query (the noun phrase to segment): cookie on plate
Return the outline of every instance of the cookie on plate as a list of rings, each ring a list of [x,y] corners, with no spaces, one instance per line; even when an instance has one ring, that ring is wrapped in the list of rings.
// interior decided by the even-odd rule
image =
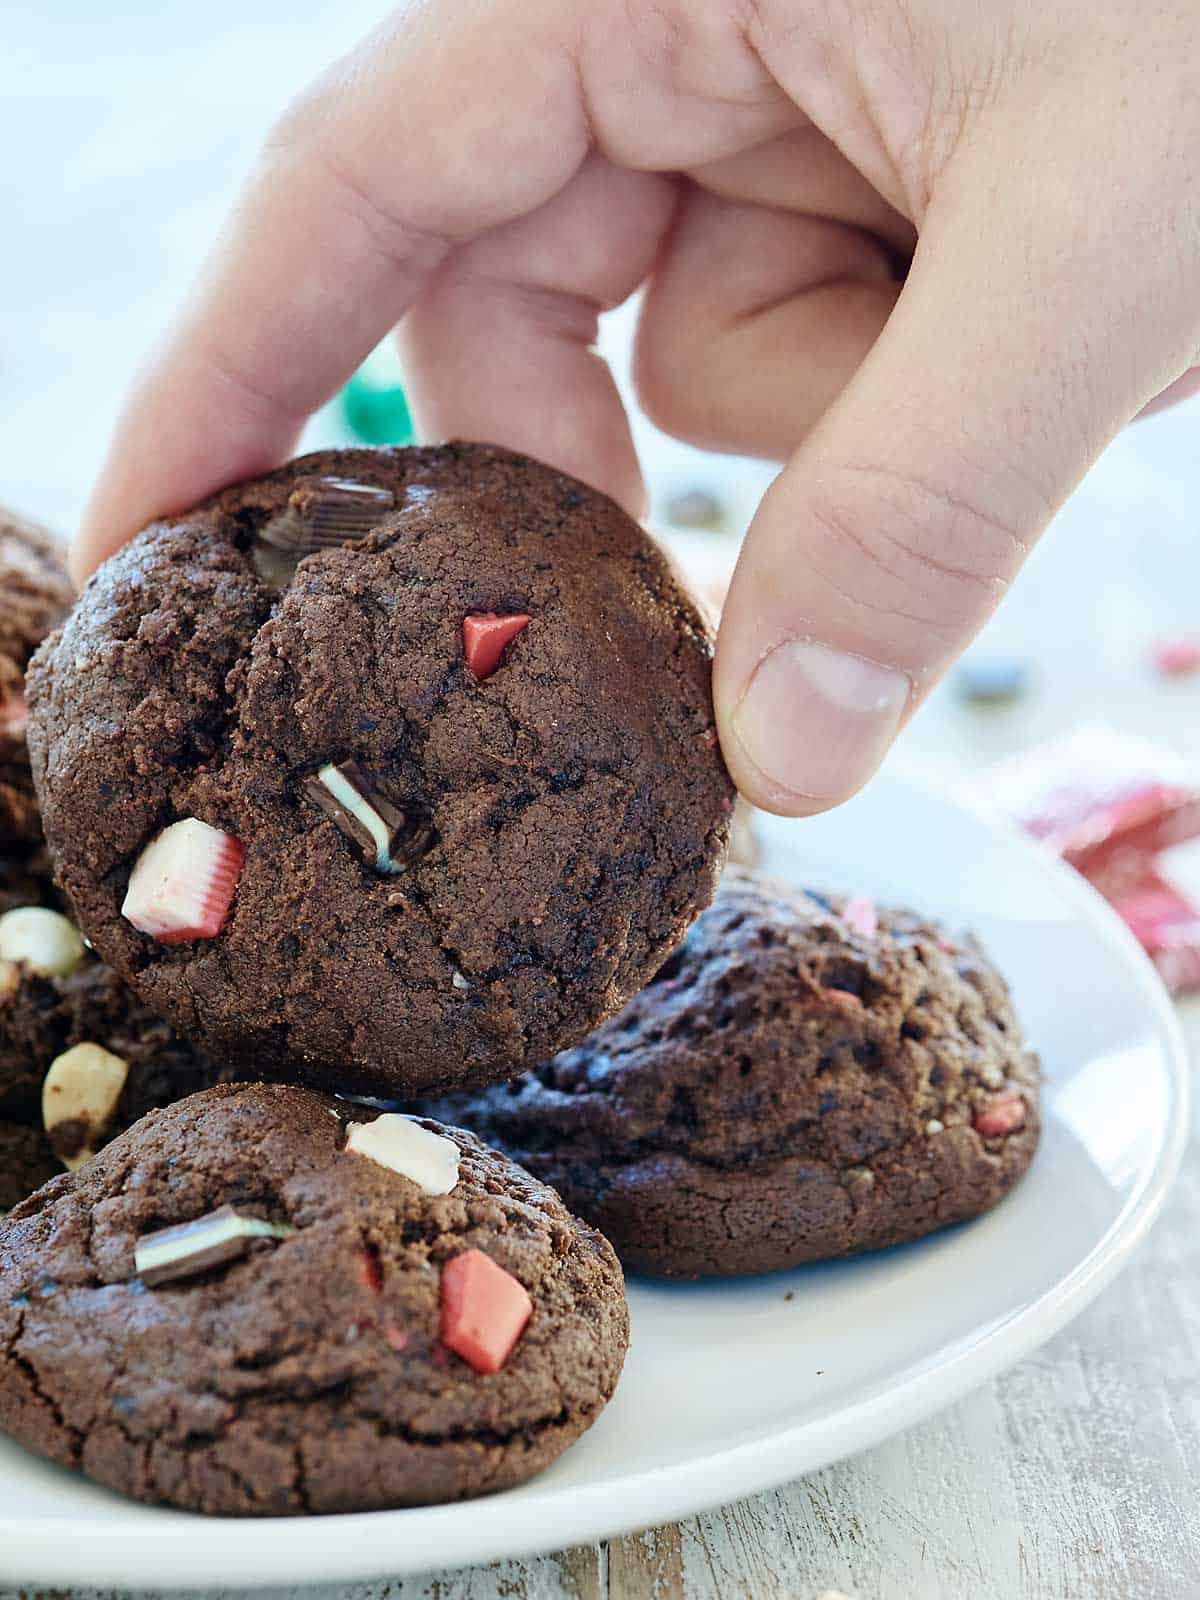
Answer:
[[[29,681],[31,742],[49,842],[61,880],[94,944],[155,1008],[208,1044],[302,1072],[310,1081],[384,1095],[498,1080],[580,1038],[644,984],[710,897],[724,854],[733,794],[712,726],[709,636],[651,541],[613,502],[567,477],[497,448],[460,444],[442,448],[318,453],[143,533],[94,578],[65,627],[41,650]]]
[[[0,912],[0,1209],[8,1209],[62,1168],[76,1166],[152,1107],[164,1105],[232,1076],[230,1071],[195,1047],[146,1007],[119,977],[88,950],[71,922],[53,907],[37,903],[38,883],[29,884],[34,903],[21,902]]]
[[[140,1121],[83,1170],[47,1184],[0,1223],[0,1425],[26,1446],[135,1498],[216,1514],[273,1515],[361,1510],[456,1500],[515,1485],[547,1466],[595,1420],[617,1386],[629,1325],[620,1269],[609,1243],[570,1216],[554,1192],[464,1132],[354,1107],[308,1090],[258,1085],[212,1089]]]
[[[53,535],[0,506],[0,851],[12,852],[14,846],[36,845],[41,836],[25,740],[26,713],[23,691],[25,667],[38,644],[62,620],[74,596]]]
[[[729,869],[712,904],[648,987],[588,1040],[507,1086],[433,1102],[424,1109],[469,1126],[558,1188],[569,1206],[608,1234],[629,1269],[670,1277],[753,1273],[894,1244],[984,1212],[1005,1195],[1033,1158],[1039,1130],[1037,1061],[1026,1046],[1004,981],[971,936],[954,937],[912,911],[878,909],[870,900],[818,896]]]

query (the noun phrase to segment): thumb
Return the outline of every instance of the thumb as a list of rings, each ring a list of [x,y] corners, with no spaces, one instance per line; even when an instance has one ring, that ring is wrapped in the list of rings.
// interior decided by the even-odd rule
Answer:
[[[1113,197],[1124,189],[1083,149],[1070,213],[1037,214],[1029,162],[1015,162],[1008,200],[975,174],[954,179],[931,204],[911,273],[891,318],[863,365],[772,486],[749,532],[726,605],[713,680],[726,761],[744,795],[768,809],[793,816],[818,812],[849,797],[872,775],[903,723],[992,612],[1051,516],[1114,433],[1188,365],[1200,333],[1182,254],[1115,226]],[[1074,193],[1059,149],[1047,199]]]

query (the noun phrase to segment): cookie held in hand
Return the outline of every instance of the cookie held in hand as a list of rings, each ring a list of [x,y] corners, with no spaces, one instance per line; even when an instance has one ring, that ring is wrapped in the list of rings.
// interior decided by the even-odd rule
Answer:
[[[145,532],[101,570],[29,676],[30,741],[55,865],[88,939],[152,1006],[209,1047],[331,1087],[392,1096],[497,1081],[581,1038],[648,980],[710,897],[724,856],[733,797],[712,724],[710,638],[655,546],[613,502],[571,479],[499,448],[454,444],[440,449],[329,452],[306,458]]]

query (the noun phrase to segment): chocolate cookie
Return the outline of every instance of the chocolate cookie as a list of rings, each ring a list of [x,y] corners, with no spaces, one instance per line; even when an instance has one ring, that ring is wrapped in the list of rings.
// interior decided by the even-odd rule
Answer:
[[[569,1215],[553,1192],[464,1132],[346,1105],[310,1091],[261,1085],[212,1089],[141,1121],[81,1172],[50,1182],[0,1223],[0,1425],[30,1448],[136,1498],[218,1514],[273,1515],[361,1510],[455,1500],[515,1485],[548,1465],[593,1422],[615,1389],[628,1338],[621,1270],[607,1241]]]
[[[497,1080],[581,1037],[648,979],[710,896],[726,845],[732,792],[712,727],[709,637],[654,546],[609,499],[536,463],[491,447],[460,444],[436,449],[324,452],[226,493],[195,513],[150,527],[95,577],[65,627],[41,652],[30,677],[31,742],[48,837],[61,880],[94,944],[155,1008],[207,1043],[343,1088],[390,1094]]]
[[[629,1269],[676,1277],[759,1272],[898,1243],[981,1213],[999,1201],[1028,1166],[1038,1140],[1038,1063],[1023,1041],[1004,981],[971,937],[953,938],[915,913],[796,890],[729,869],[713,904],[648,987],[584,1043],[504,1088],[435,1101],[429,1112],[470,1126],[559,1189],[570,1206],[609,1234]]]
[[[228,1078],[232,1073],[181,1037],[140,1001],[116,974],[85,949],[70,921],[53,909],[37,905],[38,885],[32,882],[32,900],[0,905],[0,1209],[8,1209],[64,1166],[79,1163],[146,1112]]]
[[[60,908],[61,898],[53,885],[52,868],[46,848],[42,844],[27,848],[14,846],[10,850],[0,845],[0,915],[11,909],[31,904],[44,904]]]
[[[26,715],[23,688],[25,668],[38,643],[59,623],[72,601],[72,587],[60,560],[59,546],[48,532],[0,507],[0,852],[13,853],[16,846],[35,845],[41,838],[25,740]]]
[[[40,1128],[10,1121],[0,1120],[0,1211],[7,1211],[64,1170]]]

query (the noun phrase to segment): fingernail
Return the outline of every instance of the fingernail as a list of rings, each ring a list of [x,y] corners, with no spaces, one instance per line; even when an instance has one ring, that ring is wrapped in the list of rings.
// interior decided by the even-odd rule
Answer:
[[[758,666],[732,717],[733,730],[748,757],[771,785],[806,799],[831,803],[848,797],[866,781],[883,757],[900,724],[912,688],[906,674],[855,655],[839,652],[819,643],[793,640],[777,646]]]

